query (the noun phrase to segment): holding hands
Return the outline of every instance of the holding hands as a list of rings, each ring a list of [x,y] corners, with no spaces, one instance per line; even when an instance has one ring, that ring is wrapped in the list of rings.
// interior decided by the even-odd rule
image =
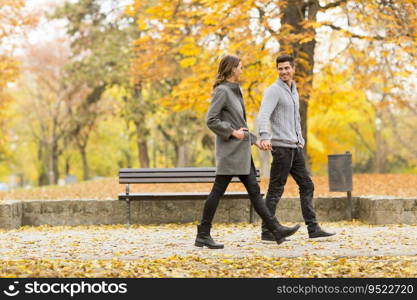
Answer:
[[[255,144],[260,150],[265,150],[263,151],[272,150],[272,145],[270,141],[271,140],[257,140]],[[245,131],[248,131],[248,128],[245,128],[243,127],[238,130],[234,130],[232,133],[232,136],[240,140],[243,140],[245,136]]]
[[[270,141],[271,140],[257,140],[256,145],[260,150],[272,150],[272,145]]]

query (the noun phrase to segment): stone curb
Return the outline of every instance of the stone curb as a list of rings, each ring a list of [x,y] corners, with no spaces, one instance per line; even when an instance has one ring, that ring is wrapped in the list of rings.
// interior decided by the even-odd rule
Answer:
[[[128,212],[126,202],[118,200],[10,200],[0,201],[0,228],[7,229],[14,229],[23,226],[56,225],[94,225],[127,224]],[[372,224],[417,224],[417,198],[402,198],[374,196],[353,197],[353,218]],[[173,201],[165,200],[163,201],[132,201],[131,206],[131,217],[132,223],[140,224],[185,223],[199,221],[205,201],[183,200],[177,200]],[[322,222],[335,222],[349,219],[348,204],[347,197],[319,197],[314,199],[314,204],[318,220]],[[213,222],[224,223],[249,222],[250,218],[250,203],[248,199],[221,200]],[[282,198],[277,209],[277,216],[281,222],[303,222],[299,198]],[[259,217],[255,214],[254,222],[260,222]]]

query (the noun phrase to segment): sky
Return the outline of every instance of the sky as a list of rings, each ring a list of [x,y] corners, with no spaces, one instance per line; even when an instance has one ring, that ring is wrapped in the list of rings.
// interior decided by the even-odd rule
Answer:
[[[30,43],[36,43],[47,40],[53,40],[65,34],[65,21],[61,20],[56,20],[52,21],[44,19],[42,19],[39,25],[36,29],[31,30],[27,38]],[[39,9],[48,11],[52,12],[55,7],[63,4],[66,2],[78,2],[75,0],[26,0],[26,5],[29,10],[35,10]],[[106,0],[100,0],[103,5],[103,9],[110,9],[110,4],[109,6],[110,1]],[[128,4],[134,0],[121,0],[117,2],[121,7]]]
[[[41,18],[39,24],[34,28],[30,29],[26,31],[24,36],[17,39],[17,44],[24,47],[30,44],[30,45],[39,43],[45,41],[53,40],[60,36],[65,35],[64,25],[65,27],[65,22],[56,20],[52,21],[48,20],[45,18]],[[33,12],[39,11],[39,15],[43,11],[53,11],[53,9],[57,4],[62,3],[62,1],[54,0],[26,0],[26,9]],[[14,51],[16,55],[24,55],[24,51],[22,48],[18,48]]]

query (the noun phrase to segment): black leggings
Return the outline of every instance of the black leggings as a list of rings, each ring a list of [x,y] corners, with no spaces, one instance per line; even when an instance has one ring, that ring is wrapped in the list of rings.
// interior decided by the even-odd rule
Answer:
[[[256,170],[252,161],[250,173],[249,175],[237,175],[242,183],[243,183],[249,195],[252,204],[255,210],[267,227],[272,228],[269,230],[273,230],[276,228],[277,220],[270,212],[262,198],[259,185],[256,179]],[[201,225],[211,225],[220,199],[224,194],[234,175],[216,175],[215,181],[211,191],[205,203],[201,223]]]

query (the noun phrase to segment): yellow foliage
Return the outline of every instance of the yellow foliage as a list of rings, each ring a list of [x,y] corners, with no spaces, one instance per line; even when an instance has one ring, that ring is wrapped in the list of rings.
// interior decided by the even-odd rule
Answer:
[[[185,68],[193,66],[196,62],[198,60],[194,57],[189,57],[182,59],[180,62],[181,67]]]
[[[279,52],[293,52],[295,45],[305,46],[314,40],[319,43],[324,43],[318,39],[316,29],[332,27],[336,39],[323,41],[331,46],[340,42],[349,41],[345,49],[329,62],[326,53],[318,53],[316,61],[324,68],[324,72],[314,73],[309,55],[301,50],[297,55],[297,69],[307,70],[304,74],[296,73],[296,79],[301,99],[310,99],[308,114],[309,151],[314,171],[324,170],[328,154],[344,152],[350,150],[357,161],[376,149],[375,132],[375,119],[377,114],[394,102],[406,107],[405,101],[396,101],[395,91],[398,87],[398,82],[386,80],[388,75],[400,80],[411,75],[408,66],[415,66],[417,22],[414,18],[417,0],[402,1],[395,6],[381,5],[374,1],[354,1],[339,14],[349,14],[350,27],[337,27],[333,19],[339,16],[337,12],[330,14],[326,12],[323,20],[317,21],[310,17],[299,24],[303,31],[287,23],[277,27],[274,23],[281,18],[285,2],[225,0],[153,1],[136,0],[128,9],[130,15],[138,14],[137,21],[141,36],[135,43],[137,58],[133,63],[133,73],[137,79],[148,83],[161,82],[170,86],[157,102],[173,111],[192,110],[201,115],[206,112],[219,59],[224,54],[235,54],[242,59],[244,70],[242,85],[248,116],[251,122],[259,107],[264,89],[277,77],[273,60]],[[390,70],[380,67],[391,63],[396,66]],[[378,102],[384,93],[389,100]],[[328,67],[335,68],[333,72],[328,71]],[[358,39],[358,44],[352,41]]]
[[[195,40],[193,38],[189,37],[183,41],[183,45],[179,47],[179,52],[185,56],[197,56],[201,53],[201,49],[195,44]]]
[[[175,78],[176,83],[169,94],[160,99],[160,103],[176,111],[190,109],[202,114],[206,112],[210,97],[219,59],[223,55],[227,53],[236,54],[241,58],[245,68],[242,85],[247,103],[247,110],[250,118],[253,110],[259,108],[263,91],[268,82],[275,79],[276,75],[273,69],[273,61],[270,59],[272,52],[264,47],[266,40],[254,41],[260,37],[255,31],[251,29],[251,11],[255,5],[256,1],[191,1],[176,3],[170,1],[163,0],[154,2],[144,10],[144,1],[136,1],[136,10],[153,25],[134,43],[137,48],[138,57],[134,62],[134,74],[144,80],[159,80],[170,76]]]
[[[13,57],[11,52],[6,49],[10,49],[10,39],[20,27],[28,25],[34,22],[35,20],[33,16],[27,15],[22,12],[25,3],[24,0],[0,0],[0,78],[0,156],[7,151],[6,146],[7,141],[6,139],[6,135],[3,131],[4,121],[6,117],[5,112],[11,101],[10,95],[6,94],[5,89],[8,83],[13,81],[17,78],[19,71],[19,62]]]
[[[368,125],[372,125],[370,120],[374,120],[375,113],[371,104],[367,101],[366,96],[363,90],[359,89],[345,79],[351,77],[349,72],[336,73],[326,68],[317,76],[313,87],[312,98],[310,99],[308,115],[309,125],[308,132],[309,142],[308,149],[312,165],[312,170],[316,172],[321,170],[327,163],[327,154],[345,153],[345,151],[353,152],[353,158],[354,162],[362,157],[357,153],[365,150],[364,147],[358,139],[356,134],[352,130],[352,126],[360,129],[367,140],[372,141],[373,129]]]

